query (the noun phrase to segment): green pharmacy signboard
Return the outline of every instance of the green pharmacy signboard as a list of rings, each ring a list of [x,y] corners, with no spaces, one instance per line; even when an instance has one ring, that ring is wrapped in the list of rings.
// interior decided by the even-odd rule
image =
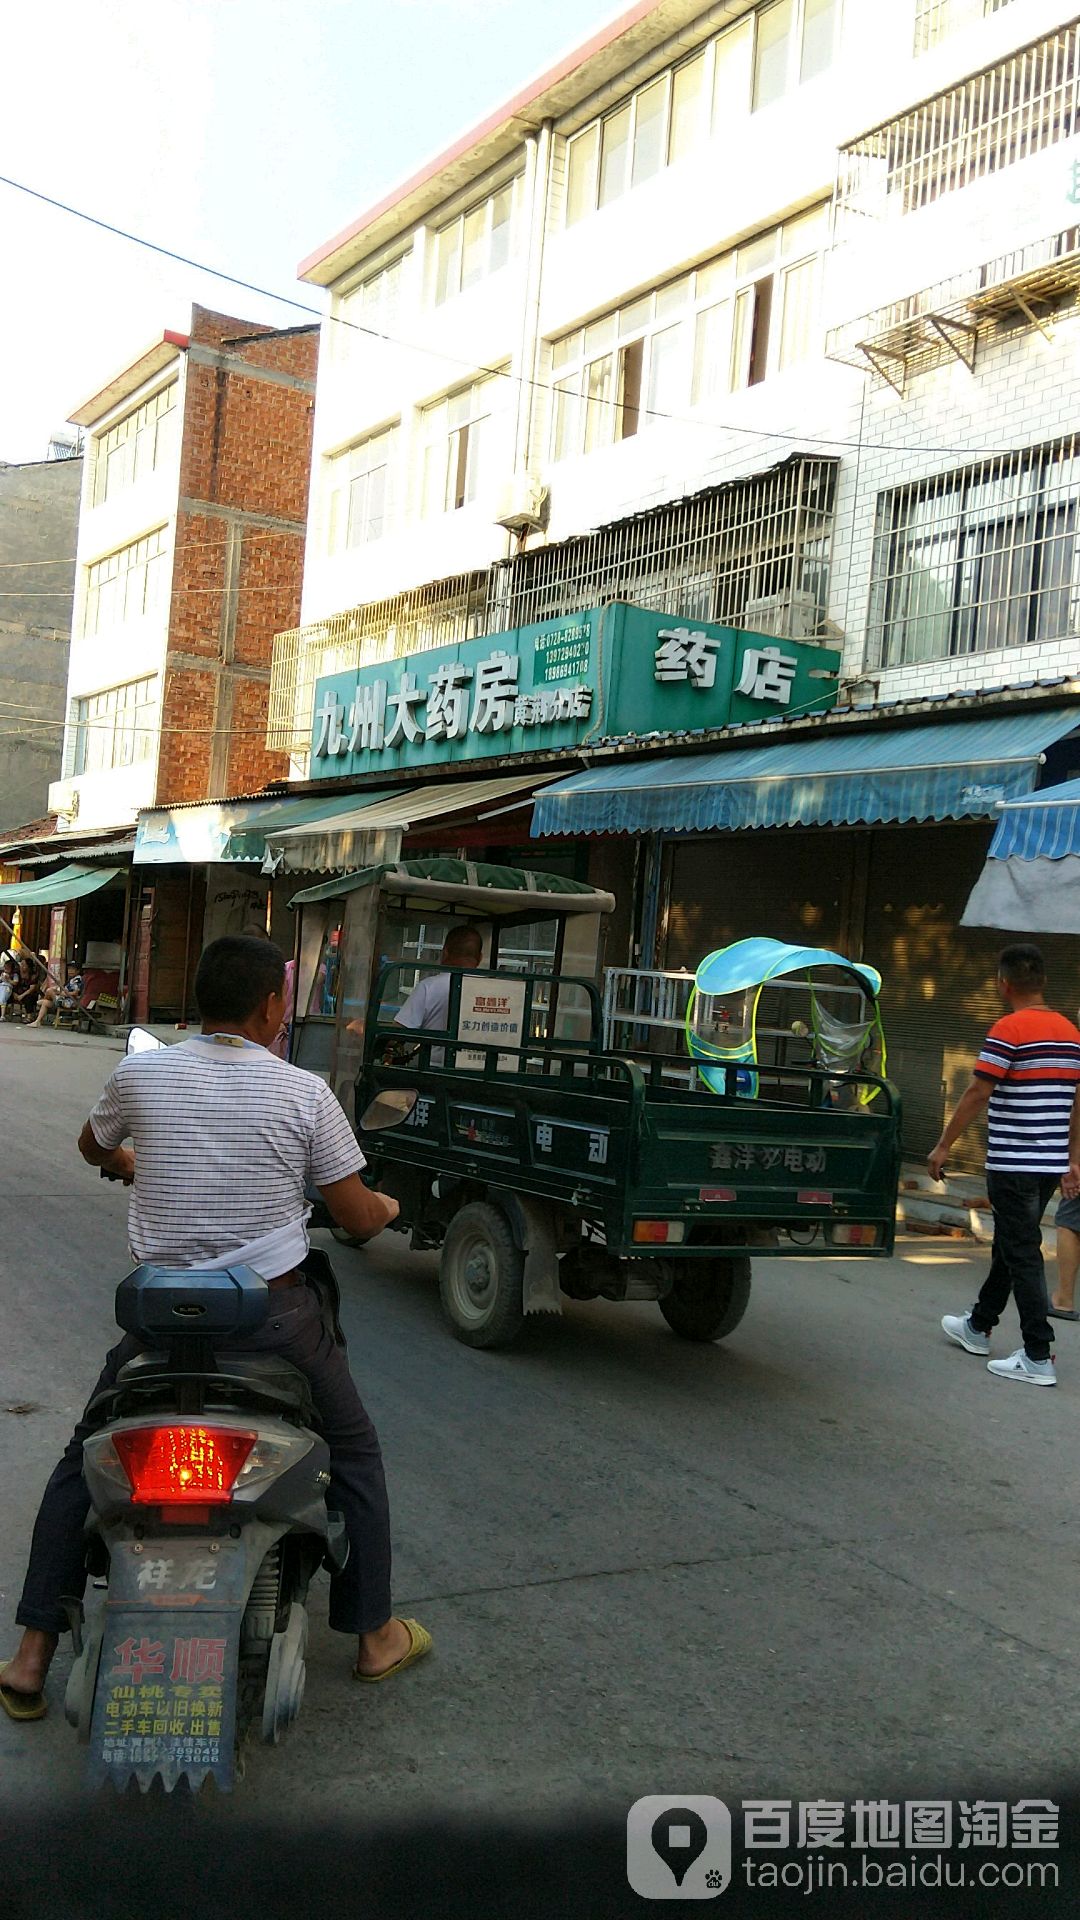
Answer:
[[[317,682],[312,737],[312,775],[372,773],[555,749],[574,750],[607,739],[704,730],[824,710],[835,704],[840,657],[837,649],[783,640],[616,603],[370,667],[327,675]]]

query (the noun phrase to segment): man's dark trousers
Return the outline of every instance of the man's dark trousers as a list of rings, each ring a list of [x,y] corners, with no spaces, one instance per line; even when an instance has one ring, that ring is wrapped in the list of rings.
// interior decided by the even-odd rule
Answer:
[[[351,1546],[346,1568],[331,1580],[329,1625],[336,1630],[356,1635],[382,1627],[391,1615],[389,1514],[380,1447],[375,1429],[360,1400],[344,1352],[324,1323],[316,1292],[304,1285],[271,1293],[269,1321],[252,1336],[227,1341],[230,1351],[274,1354],[294,1364],[308,1379],[316,1412],[331,1455],[331,1483],[326,1493],[329,1507],[342,1513]],[[16,1619],[19,1625],[59,1634],[69,1625],[61,1598],[81,1596],[85,1584],[83,1526],[91,1504],[82,1470],[82,1443],[93,1429],[83,1415],[48,1483],[34,1529],[29,1566]],[[145,1344],[129,1334],[110,1352],[91,1399],[115,1383],[118,1372]]]
[[[1046,1310],[1049,1304],[1042,1253],[1041,1219],[1059,1183],[1059,1174],[987,1171],[987,1190],[994,1217],[993,1255],[989,1272],[969,1317],[975,1330],[988,1334],[996,1326],[1011,1293],[1015,1296],[1025,1350],[1032,1361],[1046,1361],[1050,1358],[1053,1336]]]

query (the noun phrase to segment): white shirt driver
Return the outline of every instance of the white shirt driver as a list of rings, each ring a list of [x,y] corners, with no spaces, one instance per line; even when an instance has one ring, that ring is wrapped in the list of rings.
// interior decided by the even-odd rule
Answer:
[[[279,1059],[262,1047],[234,1036],[198,1036],[162,1050],[129,1056],[119,1063],[89,1118],[94,1137],[104,1149],[116,1148],[130,1138],[135,1147],[135,1179],[129,1209],[129,1241],[136,1260],[187,1267],[206,1266],[264,1240],[272,1247],[275,1267],[267,1279],[291,1270],[307,1253],[308,1183],[323,1187],[361,1171],[366,1163],[340,1103],[320,1078]]]

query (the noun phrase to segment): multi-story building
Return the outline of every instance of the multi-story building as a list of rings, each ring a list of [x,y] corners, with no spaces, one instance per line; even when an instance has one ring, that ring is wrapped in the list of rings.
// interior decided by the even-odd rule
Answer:
[[[48,851],[71,861],[111,830],[134,826],[141,808],[196,803],[231,792],[257,792],[288,765],[265,745],[271,638],[299,613],[318,340],[317,327],[278,330],[194,307],[188,333],[168,332],[71,416],[86,436],[62,768],[48,795],[60,829]],[[151,874],[109,883],[113,917],[96,937],[115,946],[131,969],[137,1011],[176,1015],[186,1008],[212,871],[179,849]],[[60,927],[55,938],[69,952],[80,943],[75,925]]]
[[[49,784],[57,769],[64,718],[82,464],[78,455],[22,464],[0,463],[0,712],[5,713],[0,750],[0,828],[12,828],[44,817]]]
[[[912,1141],[929,1140],[992,1004],[994,930],[958,930],[1000,797],[1080,765],[1080,543],[1075,389],[1080,340],[1080,18],[1054,0],[776,0],[646,0],[607,27],[302,263],[301,276],[330,290],[330,312],[317,409],[302,625],[276,641],[271,740],[292,751],[294,773],[335,771],[310,732],[318,678],[623,600],[665,614],[840,649],[839,712],[802,717],[776,690],[770,741],[702,721],[699,758],[661,776],[647,802],[616,791],[625,776],[593,708],[588,776],[537,807],[533,832],[588,840],[623,890],[636,885],[630,852],[600,845],[613,820],[652,848],[632,956],[641,965],[682,965],[743,932],[807,935],[878,961],[886,975],[895,1066],[909,1099]]]

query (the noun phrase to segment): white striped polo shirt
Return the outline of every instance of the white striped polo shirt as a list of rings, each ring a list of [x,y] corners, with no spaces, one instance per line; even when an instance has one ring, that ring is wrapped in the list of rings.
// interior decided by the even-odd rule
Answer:
[[[986,1164],[989,1171],[1061,1174],[1067,1170],[1070,1121],[1075,1094],[1080,1080],[1080,1031],[1065,1017],[1046,1007],[1032,1007],[1009,1013],[992,1028],[985,1041],[974,1070],[977,1076],[994,1082],[988,1109],[989,1140]]]
[[[187,1266],[214,1261],[276,1229],[296,1227],[297,1259],[307,1247],[305,1184],[326,1186],[361,1170],[366,1164],[340,1103],[319,1077],[284,1062],[253,1042],[201,1035],[165,1049],[126,1057],[115,1069],[89,1119],[93,1135],[103,1148],[112,1149],[131,1138],[137,1163],[129,1210],[129,1242],[136,1260]]]

